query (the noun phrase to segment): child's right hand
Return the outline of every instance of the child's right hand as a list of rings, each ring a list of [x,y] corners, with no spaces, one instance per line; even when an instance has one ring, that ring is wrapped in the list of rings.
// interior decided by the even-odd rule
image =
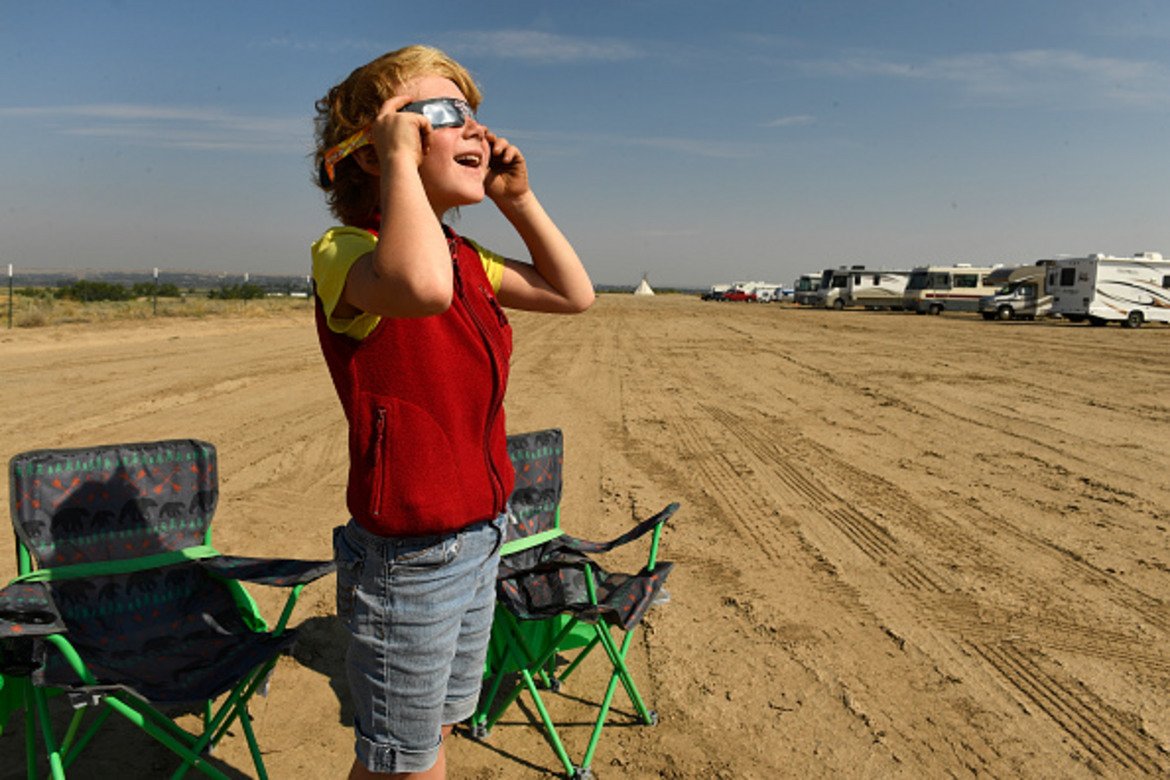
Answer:
[[[408,112],[399,112],[401,108],[411,102],[412,98],[408,96],[396,96],[388,99],[383,103],[371,126],[370,134],[376,151],[379,164],[383,167],[396,157],[405,155],[412,162],[415,169],[422,163],[433,130],[428,120],[420,114]]]

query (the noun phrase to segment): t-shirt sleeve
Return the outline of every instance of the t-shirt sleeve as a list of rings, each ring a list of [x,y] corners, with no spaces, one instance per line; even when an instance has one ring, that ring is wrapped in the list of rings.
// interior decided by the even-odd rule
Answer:
[[[328,326],[332,331],[360,340],[370,334],[380,321],[380,316],[363,312],[352,318],[346,319],[334,317],[333,312],[341,298],[350,269],[359,258],[375,249],[377,240],[374,235],[366,231],[350,227],[328,229],[312,247],[312,269],[317,295],[321,300]]]
[[[502,283],[505,261],[504,257],[490,250],[483,247],[471,239],[465,239],[479,254],[484,269],[492,286],[493,292],[498,294]]]

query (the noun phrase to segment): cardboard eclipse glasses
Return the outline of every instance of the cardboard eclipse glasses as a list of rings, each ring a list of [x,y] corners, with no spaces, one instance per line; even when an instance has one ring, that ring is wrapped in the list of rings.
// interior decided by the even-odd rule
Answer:
[[[475,119],[474,109],[465,100],[453,98],[434,98],[409,103],[401,108],[398,112],[408,112],[420,114],[427,118],[433,129],[464,126],[468,119]],[[326,187],[334,180],[335,166],[342,160],[360,148],[372,142],[368,125],[325,152],[319,173],[321,186]]]

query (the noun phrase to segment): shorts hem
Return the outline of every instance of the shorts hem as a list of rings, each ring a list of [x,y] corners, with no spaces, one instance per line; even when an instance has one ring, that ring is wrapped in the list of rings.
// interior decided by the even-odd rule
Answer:
[[[477,694],[462,700],[444,705],[442,722],[444,726],[452,726],[464,722],[473,716],[479,703],[479,694]]]
[[[425,772],[435,765],[437,760],[441,743],[429,749],[419,751],[406,749],[395,745],[378,743],[358,733],[355,737],[355,752],[357,759],[372,773],[383,773]]]

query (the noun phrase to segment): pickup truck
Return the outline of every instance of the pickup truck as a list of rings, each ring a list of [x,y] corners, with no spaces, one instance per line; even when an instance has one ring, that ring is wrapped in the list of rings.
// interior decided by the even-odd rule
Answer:
[[[722,300],[729,301],[737,301],[756,302],[758,299],[756,292],[748,292],[741,290],[730,290],[724,294]]]

